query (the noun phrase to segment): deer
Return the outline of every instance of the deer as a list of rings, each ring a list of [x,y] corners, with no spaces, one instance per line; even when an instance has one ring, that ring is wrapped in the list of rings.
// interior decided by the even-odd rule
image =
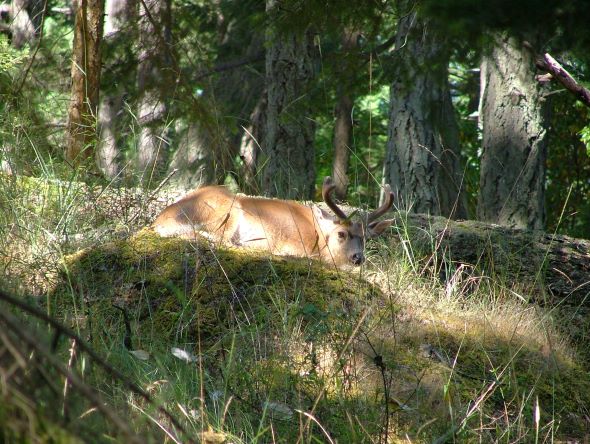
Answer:
[[[346,265],[359,266],[365,262],[365,241],[380,235],[392,224],[394,220],[377,220],[393,206],[393,194],[389,185],[384,185],[385,199],[381,206],[358,221],[354,221],[339,207],[331,197],[336,185],[330,177],[325,177],[322,188],[322,197],[332,214],[316,205],[311,207],[294,201],[251,196],[235,195],[224,186],[208,186],[196,189],[163,210],[151,225],[157,234],[164,237],[177,236],[187,238],[194,238],[200,235],[212,241],[231,246],[264,250],[274,255],[315,258],[338,267]]]

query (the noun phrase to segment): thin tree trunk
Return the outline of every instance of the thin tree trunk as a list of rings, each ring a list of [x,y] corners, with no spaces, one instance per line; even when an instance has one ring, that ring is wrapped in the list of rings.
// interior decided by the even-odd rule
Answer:
[[[267,109],[266,96],[265,90],[255,107],[250,117],[250,124],[243,132],[240,144],[240,157],[242,161],[243,169],[243,177],[241,177],[242,183],[240,189],[247,194],[257,194],[261,193],[256,180],[258,173],[258,160],[261,155],[260,151],[264,136],[264,131],[266,124],[266,113]]]
[[[96,140],[96,127],[101,65],[101,56],[100,49],[103,27],[104,4],[102,0],[81,0],[76,10],[73,49],[73,56],[71,74],[72,79],[71,94],[68,116],[68,140],[66,152],[66,158],[75,163],[92,155],[94,151],[93,146]]]
[[[139,39],[138,89],[139,93],[138,108],[138,119],[140,127],[137,158],[137,172],[142,183],[147,185],[157,178],[164,172],[169,152],[169,143],[167,135],[166,120],[168,112],[167,98],[173,85],[170,53],[172,49],[171,42],[171,19],[170,0],[140,0]]]
[[[477,213],[478,219],[508,226],[535,229],[542,229],[545,223],[544,192],[546,148],[546,120],[547,104],[542,95],[542,88],[535,79],[534,57],[524,48],[511,39],[498,37],[492,52],[483,59],[481,73],[481,100],[479,113],[483,130],[483,152],[481,162],[480,189]]]
[[[441,215],[453,218],[465,218],[467,214],[465,195],[463,191],[459,144],[459,134],[449,90],[447,69],[448,55],[443,47],[443,40],[414,12],[408,14],[402,10],[396,38],[398,60],[396,72],[390,91],[390,111],[387,148],[384,170],[384,180],[390,182],[399,206],[409,208],[414,212]]]
[[[267,195],[289,198],[310,199],[314,196],[315,184],[314,137],[315,126],[310,117],[311,112],[307,88],[314,72],[312,63],[313,39],[309,30],[299,34],[292,32],[279,32],[278,27],[271,24],[267,32],[266,75],[267,83],[267,121],[264,145],[265,167],[263,174],[263,190]],[[267,0],[267,13],[272,24],[277,18],[275,0]]]
[[[332,172],[332,177],[336,186],[335,191],[336,197],[342,200],[346,198],[348,183],[348,169],[351,145],[353,124],[352,116],[353,102],[350,95],[351,86],[349,81],[350,76],[348,64],[343,64],[340,68],[339,76],[343,79],[349,80],[342,83],[338,89],[338,102],[335,109],[335,117],[333,146],[334,148],[334,156]],[[358,40],[360,33],[355,30],[347,29],[343,32],[342,41],[342,48],[344,52],[350,52],[356,49]]]
[[[107,178],[114,179],[119,176],[121,171],[120,158],[119,133],[121,118],[123,111],[123,93],[115,91],[108,94],[103,94],[99,109],[99,134],[96,157],[98,167]],[[106,0],[105,9],[104,38],[105,44],[115,44],[126,37],[122,31],[133,22],[135,5],[135,0]]]
[[[352,117],[353,102],[347,94],[340,95],[336,109],[336,118],[334,132],[334,159],[333,164],[332,177],[336,186],[335,191],[336,197],[342,200],[346,198],[348,183],[348,168],[350,152],[350,145],[352,134],[352,128],[353,124]]]
[[[120,160],[120,150],[118,144],[118,123],[122,109],[122,95],[113,94],[102,98],[100,105],[98,122],[99,128],[99,137],[98,137],[96,158],[97,166],[107,179],[114,179],[119,176],[121,169]]]

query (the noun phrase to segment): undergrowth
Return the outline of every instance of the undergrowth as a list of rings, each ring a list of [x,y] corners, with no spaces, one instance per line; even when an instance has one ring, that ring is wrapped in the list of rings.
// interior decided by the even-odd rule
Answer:
[[[433,258],[412,244],[408,226],[400,223],[385,240],[369,245],[367,266],[338,271],[306,259],[272,258],[263,254],[221,248],[202,242],[160,238],[143,228],[162,204],[148,196],[130,199],[127,191],[108,188],[99,190],[76,183],[0,176],[0,194],[2,201],[0,255],[4,287],[79,336],[75,340],[64,331],[33,314],[2,306],[3,323],[17,314],[21,329],[37,339],[36,346],[9,328],[2,335],[3,395],[0,419],[5,426],[4,441],[29,436],[31,440],[60,442],[91,437],[94,442],[134,439],[144,442],[336,442],[555,442],[587,439],[590,398],[589,363],[567,321],[572,312],[533,305],[529,289],[439,257]],[[30,353],[16,353],[9,345],[21,342]],[[82,386],[64,383],[72,373],[79,376]],[[113,196],[125,194],[121,204],[113,205]],[[118,372],[101,365],[101,359]]]

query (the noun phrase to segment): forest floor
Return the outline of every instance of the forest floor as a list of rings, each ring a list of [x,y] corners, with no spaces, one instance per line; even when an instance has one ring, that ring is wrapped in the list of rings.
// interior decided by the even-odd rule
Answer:
[[[590,319],[586,305],[539,305],[542,289],[487,275],[419,251],[400,225],[383,239],[369,245],[367,265],[339,271],[313,261],[215,247],[207,242],[160,238],[146,227],[173,194],[152,195],[134,190],[96,189],[79,184],[0,177],[0,245],[1,287],[37,309],[26,312],[5,301],[0,304],[0,359],[1,383],[0,422],[4,441],[101,442],[278,442],[394,443],[399,442],[587,442],[590,437],[590,354],[587,347]]]

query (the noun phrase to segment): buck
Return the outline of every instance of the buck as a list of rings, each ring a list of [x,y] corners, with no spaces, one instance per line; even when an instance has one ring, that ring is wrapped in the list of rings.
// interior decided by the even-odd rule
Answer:
[[[360,221],[353,222],[330,196],[335,187],[330,177],[325,177],[322,189],[323,199],[334,215],[317,206],[309,207],[294,201],[235,195],[222,186],[209,186],[197,189],[163,210],[153,223],[154,230],[161,236],[177,236],[193,238],[200,234],[216,242],[237,246],[266,250],[273,254],[316,258],[340,266],[347,264],[360,265],[365,261],[364,248],[366,239],[378,236],[392,224],[392,220],[376,220],[390,209],[393,203],[393,197],[389,185],[385,185],[385,199],[383,204]]]

